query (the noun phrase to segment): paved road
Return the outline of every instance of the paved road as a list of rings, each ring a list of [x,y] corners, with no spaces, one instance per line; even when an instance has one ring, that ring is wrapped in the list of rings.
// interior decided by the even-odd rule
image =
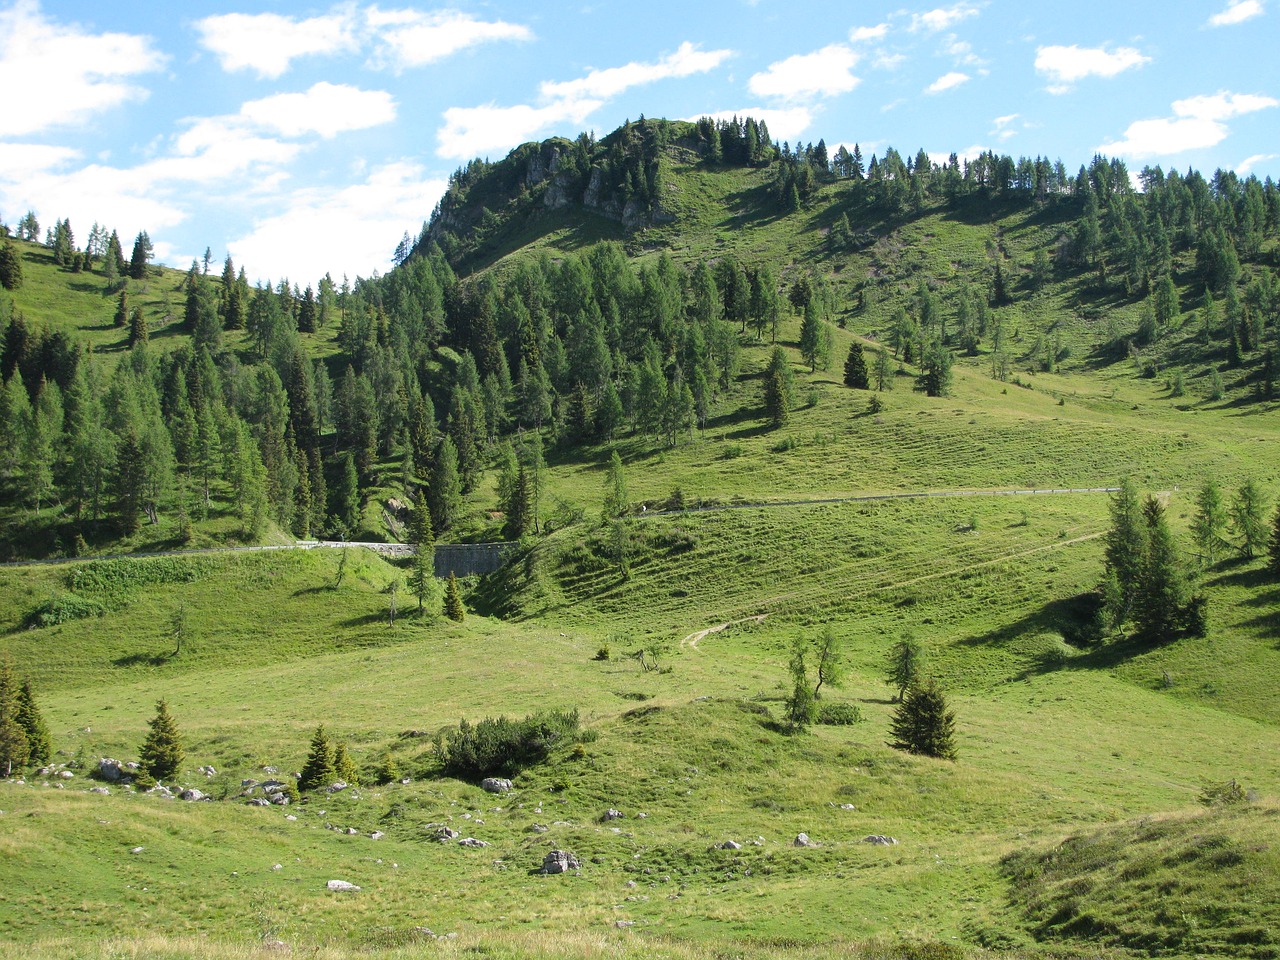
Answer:
[[[798,500],[748,502],[697,506],[675,511],[645,511],[639,517],[666,516],[678,514],[727,510],[774,508],[898,500],[973,497],[1114,493],[1118,487],[1096,487],[1092,488],[1065,488],[960,490],[866,495]],[[285,544],[144,552],[94,556],[82,558],[60,558],[19,561],[0,564],[0,568],[83,562],[91,560],[205,555],[226,553],[297,549],[325,549],[351,547],[363,547],[388,556],[411,556],[414,550],[410,544],[342,541],[308,541]]]

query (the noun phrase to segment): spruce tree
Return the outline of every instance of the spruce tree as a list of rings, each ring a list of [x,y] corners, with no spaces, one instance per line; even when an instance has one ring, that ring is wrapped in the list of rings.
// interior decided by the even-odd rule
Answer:
[[[775,347],[765,373],[764,394],[766,417],[774,427],[781,426],[787,422],[793,402],[793,375],[784,351],[781,347]]]
[[[1136,489],[1130,478],[1125,478],[1110,504],[1111,527],[1105,535],[1104,544],[1107,615],[1112,626],[1120,626],[1128,619],[1141,581],[1147,545],[1146,539],[1147,531],[1141,515],[1141,510]]]
[[[1274,578],[1280,579],[1280,504],[1278,504],[1273,518],[1269,546],[1269,569]]]
[[[1150,642],[1162,642],[1170,637],[1181,617],[1185,601],[1185,589],[1175,545],[1166,520],[1163,506],[1153,496],[1148,496],[1143,509],[1146,526],[1146,548],[1143,559],[1141,576],[1135,596],[1136,617],[1140,633]]]
[[[0,660],[0,775],[7,778],[27,764],[30,754],[30,747],[25,730],[18,720],[18,703],[19,685],[8,659]]]
[[[131,348],[148,341],[149,337],[148,325],[143,314],[141,307],[134,306],[130,314],[129,332],[128,343]]]
[[[312,737],[309,754],[300,774],[298,788],[305,791],[324,787],[333,782],[335,778],[335,750],[325,732],[324,724],[320,724],[316,729]]]
[[[844,384],[850,388],[866,390],[870,385],[867,365],[861,344],[856,341],[851,344],[844,368]]]
[[[47,765],[52,757],[52,742],[48,728],[39,710],[29,680],[23,680],[17,695],[15,719],[26,735],[28,747],[28,766],[41,767]]]
[[[914,754],[949,760],[956,760],[956,750],[954,742],[955,715],[948,707],[945,697],[937,685],[930,681],[910,687],[904,696],[891,721],[892,747]]]
[[[451,572],[447,581],[445,607],[445,614],[451,621],[462,622],[465,618],[465,609],[461,598],[459,585],[455,574]]]
[[[6,240],[0,250],[0,287],[6,290],[16,290],[23,284],[23,273],[21,257],[16,246],[12,240]]]
[[[346,783],[350,786],[359,786],[359,775],[356,767],[350,756],[345,742],[339,742],[334,750],[333,759],[333,769],[336,779]]]
[[[172,717],[169,713],[166,700],[158,700],[156,716],[149,722],[150,730],[140,749],[139,765],[143,772],[158,781],[175,778],[184,759],[181,736]]]
[[[128,295],[126,290],[121,290],[113,320],[113,326],[117,328],[124,328],[128,325],[129,317]]]

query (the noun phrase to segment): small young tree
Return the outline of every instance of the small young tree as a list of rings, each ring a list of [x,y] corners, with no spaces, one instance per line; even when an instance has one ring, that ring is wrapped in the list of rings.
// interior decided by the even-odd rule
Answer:
[[[313,735],[308,756],[300,774],[298,788],[305,791],[323,787],[333,782],[335,778],[335,753],[334,748],[325,731],[323,724],[316,728]]]
[[[158,700],[156,716],[149,722],[150,731],[143,743],[140,751],[139,766],[145,774],[158,781],[175,777],[184,759],[181,736],[172,717],[169,713],[166,700]]]
[[[465,611],[456,575],[451,572],[447,580],[445,603],[445,614],[451,621],[462,622],[465,618]]]
[[[955,715],[948,707],[943,693],[935,683],[931,681],[909,687],[892,719],[890,728],[894,738],[890,746],[914,754],[950,760],[956,760],[956,750],[954,742]]]
[[[336,779],[346,783],[350,786],[360,786],[358,771],[349,753],[345,742],[339,742],[334,750],[333,769]]]
[[[792,680],[792,692],[786,701],[786,718],[794,729],[801,730],[808,726],[814,719],[816,712],[814,693],[809,684],[807,658],[807,641],[798,637],[793,643],[788,667]]]
[[[27,764],[32,767],[46,766],[52,758],[52,743],[49,730],[39,710],[29,681],[23,680],[17,693],[14,717],[26,736],[28,749]]]
[[[908,635],[905,635],[892,646],[889,653],[887,681],[898,690],[894,700],[901,703],[908,689],[918,684],[922,678],[925,662],[925,650],[918,641]]]
[[[615,449],[611,455],[608,471],[605,483],[604,500],[602,511],[602,518],[607,521],[620,517],[628,511],[628,497],[623,465],[619,455]]]
[[[816,662],[816,682],[813,692],[814,701],[821,699],[821,689],[824,685],[834,688],[840,687],[844,677],[844,669],[842,661],[842,643],[833,630],[829,627],[824,630],[818,644]]]

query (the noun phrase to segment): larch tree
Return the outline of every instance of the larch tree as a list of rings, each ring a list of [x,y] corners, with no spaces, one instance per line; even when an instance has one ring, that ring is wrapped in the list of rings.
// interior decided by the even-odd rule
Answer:
[[[1249,478],[1237,491],[1230,506],[1231,529],[1239,539],[1237,548],[1243,558],[1251,560],[1264,548],[1267,538],[1264,498],[1256,483]]]
[[[1219,549],[1226,543],[1225,535],[1228,518],[1220,490],[1215,480],[1211,477],[1204,481],[1196,495],[1196,510],[1190,526],[1193,537],[1197,547],[1201,563],[1212,564],[1216,561]]]

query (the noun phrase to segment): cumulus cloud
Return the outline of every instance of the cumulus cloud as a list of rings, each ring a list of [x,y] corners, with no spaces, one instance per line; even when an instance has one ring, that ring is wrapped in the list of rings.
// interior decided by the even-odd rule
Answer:
[[[850,32],[849,37],[850,42],[856,43],[867,42],[873,42],[882,40],[887,36],[889,29],[889,23],[881,23],[874,26],[853,28]]]
[[[303,93],[283,93],[243,104],[239,114],[248,121],[291,138],[312,132],[329,139],[338,133],[369,128],[394,121],[396,117],[396,104],[391,95],[384,91],[366,91],[350,85],[319,82]]]
[[[1254,154],[1235,166],[1235,170],[1242,177],[1246,175],[1256,166],[1261,163],[1276,159],[1280,159],[1280,154]]]
[[[1145,65],[1151,60],[1134,47],[1122,47],[1110,52],[1106,47],[1084,48],[1077,45],[1065,46],[1046,46],[1038,48],[1034,68],[1049,79],[1049,91],[1053,93],[1064,93],[1070,90],[1074,83],[1091,76],[1111,78],[1127,70]]]
[[[851,71],[859,59],[852,49],[842,44],[833,44],[812,53],[792,56],[772,64],[764,71],[754,74],[748,82],[748,88],[754,95],[788,101],[802,101],[817,97],[832,96],[852,91],[861,82]]]
[[[697,117],[685,118],[692,122],[704,116],[716,121],[728,121],[736,117],[740,119],[748,116],[758,121],[762,121],[768,126],[770,137],[777,141],[794,141],[812,125],[814,114],[810,108],[801,106],[779,109],[764,108],[757,106],[733,110],[725,110],[701,114]]]
[[[82,123],[125,102],[146,99],[147,90],[129,81],[136,76],[160,69],[166,61],[148,37],[121,33],[91,33],[74,24],[61,24],[44,17],[36,0],[21,0],[0,13],[0,89],[6,92],[0,116],[0,137],[28,135],[56,127]]]
[[[224,71],[251,70],[264,79],[282,76],[297,58],[371,51],[371,66],[399,70],[428,65],[472,46],[494,41],[531,39],[533,33],[523,25],[500,21],[485,21],[463,12],[449,10],[426,12],[411,9],[383,10],[374,5],[363,8],[347,5],[320,16],[302,19],[271,13],[214,15],[195,22],[202,46],[217,56]]]
[[[910,27],[910,31],[934,33],[949,29],[959,22],[978,15],[980,11],[978,5],[961,2],[948,7],[935,9],[922,14],[912,14]]]
[[[733,53],[729,50],[705,51],[686,41],[672,54],[652,63],[633,62],[620,67],[592,70],[583,77],[569,81],[547,81],[539,86],[540,103],[505,106],[490,104],[474,107],[451,107],[444,112],[444,125],[437,132],[437,152],[440,157],[463,159],[509,149],[557,127],[572,126],[580,129],[589,116],[614,97],[633,87],[672,77],[684,77],[713,70]]]
[[[366,13],[366,22],[376,36],[373,63],[399,70],[430,64],[467,48],[484,43],[507,40],[522,41],[532,39],[533,33],[528,27],[504,21],[481,21],[468,14],[456,11],[419,12],[414,10],[384,11],[372,6]]]
[[[1235,25],[1262,15],[1264,11],[1263,3],[1259,0],[1232,0],[1224,10],[1212,16],[1209,21],[1209,25],[1215,27]]]
[[[1174,116],[1140,120],[1129,125],[1121,139],[1104,144],[1097,149],[1104,153],[1139,158],[1166,156],[1214,146],[1223,141],[1230,133],[1225,121],[1235,117],[1279,106],[1280,101],[1266,96],[1221,92],[1213,95],[1201,96],[1175,101],[1172,106]]]
[[[355,23],[350,13],[338,13],[299,20],[273,13],[247,14],[234,13],[207,17],[194,23],[201,44],[218,58],[225,71],[251,70],[260,77],[272,79],[282,76],[296,58],[312,55],[328,55],[356,50]]]
[[[935,94],[953,89],[967,82],[971,79],[968,74],[953,71],[943,75],[936,80],[926,88],[926,93]]]
[[[583,77],[571,81],[542,83],[539,88],[542,96],[549,99],[611,98],[633,87],[669,78],[679,78],[712,71],[733,54],[729,49],[702,51],[687,40],[672,54],[654,63],[633,62],[620,67],[593,70]]]
[[[493,105],[466,108],[456,107],[447,109],[444,114],[444,124],[437,132],[437,152],[441,157],[459,159],[490,155],[498,151],[503,151],[535,138],[540,132],[566,125],[579,129],[591,114],[605,104],[603,100],[580,100],[558,101],[546,106],[519,105],[504,107]]]
[[[361,182],[340,190],[310,188],[287,194],[280,211],[255,223],[247,234],[229,243],[230,254],[257,280],[289,277],[301,283],[331,273],[347,272],[366,276],[391,269],[394,240],[407,231],[415,235],[426,211],[430,211],[448,186],[445,180],[427,177],[419,165],[400,161],[376,168]]]

